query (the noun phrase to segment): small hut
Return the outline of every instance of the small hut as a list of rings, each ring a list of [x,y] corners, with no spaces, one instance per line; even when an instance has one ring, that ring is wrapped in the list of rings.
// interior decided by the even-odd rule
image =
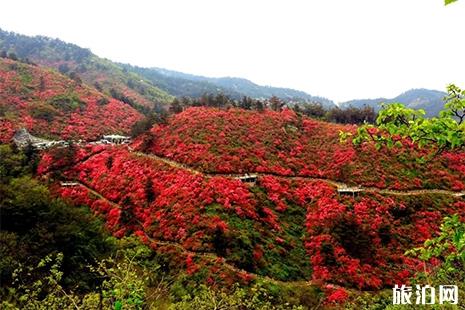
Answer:
[[[364,190],[360,187],[341,187],[337,189],[337,190],[340,195],[350,195],[355,196],[355,194],[363,191]]]
[[[254,174],[247,174],[237,177],[241,182],[251,184],[255,184],[257,182],[257,178],[258,176]]]
[[[101,140],[102,143],[119,144],[128,144],[131,142],[131,138],[129,136],[115,135],[104,135]]]

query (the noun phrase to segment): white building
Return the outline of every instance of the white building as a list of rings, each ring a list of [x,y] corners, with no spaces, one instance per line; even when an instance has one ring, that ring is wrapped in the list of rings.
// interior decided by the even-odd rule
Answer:
[[[131,142],[131,138],[129,136],[115,135],[104,135],[100,141],[105,144],[128,144]]]

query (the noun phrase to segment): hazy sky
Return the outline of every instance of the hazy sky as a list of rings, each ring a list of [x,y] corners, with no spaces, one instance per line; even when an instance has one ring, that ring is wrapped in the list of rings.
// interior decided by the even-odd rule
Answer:
[[[424,87],[443,90],[447,84],[453,82],[465,88],[465,0],[461,0],[447,7],[443,7],[443,0],[247,0],[195,0],[69,1],[49,0],[33,1],[11,0],[2,2],[0,9],[0,28],[29,35],[44,35],[54,37],[89,48],[98,55],[116,61],[149,67],[154,66],[207,76],[234,76],[247,78],[259,84],[297,88],[313,95],[324,96],[337,101],[369,97],[392,97],[407,89]]]

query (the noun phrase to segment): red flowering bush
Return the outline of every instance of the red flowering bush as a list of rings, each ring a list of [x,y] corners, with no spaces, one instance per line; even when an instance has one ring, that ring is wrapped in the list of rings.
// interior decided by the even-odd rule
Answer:
[[[427,163],[418,162],[425,153],[406,141],[403,148],[377,150],[373,144],[366,143],[356,147],[350,143],[340,144],[339,131],[355,132],[356,127],[343,125],[332,124],[301,117],[288,109],[281,112],[267,111],[261,112],[236,109],[222,110],[210,108],[194,107],[174,116],[170,119],[168,125],[155,126],[151,131],[152,140],[146,143],[137,140],[135,147],[157,154],[188,165],[207,172],[218,173],[246,173],[257,172],[288,176],[294,175],[333,179],[351,184],[397,189],[410,189],[419,187],[434,188],[444,188],[458,190],[462,188],[463,174],[447,154]],[[465,155],[455,155],[461,158]]]
[[[348,292],[343,288],[336,288],[332,286],[328,285],[329,286],[326,286],[324,291],[326,296],[325,303],[330,305],[333,304],[343,304],[348,300],[349,296]]]
[[[117,133],[128,133],[134,123],[142,118],[141,114],[130,106],[120,101],[108,98],[94,89],[80,84],[61,75],[52,70],[25,64],[6,59],[0,59],[0,142],[9,142],[16,130],[22,127],[27,128],[32,134],[47,138],[60,139],[72,139],[95,140],[104,134]]]
[[[373,193],[354,196],[339,196],[334,187],[323,181],[313,181],[300,178],[290,179],[271,175],[260,176],[256,186],[248,186],[235,179],[223,177],[209,177],[172,167],[152,158],[131,153],[119,146],[92,150],[78,150],[74,161],[64,174],[71,179],[75,178],[102,195],[105,199],[70,189],[62,189],[60,194],[80,204],[88,204],[95,212],[104,216],[110,229],[118,236],[133,232],[158,251],[173,250],[165,245],[157,245],[157,241],[167,241],[181,246],[192,253],[213,253],[239,268],[285,280],[311,277],[315,283],[330,283],[362,289],[378,289],[391,286],[395,283],[407,283],[413,271],[421,267],[416,260],[404,256],[405,251],[431,237],[436,233],[444,215],[451,213],[465,214],[462,201],[451,197],[422,195],[418,196],[390,197]],[[182,254],[177,262],[194,275],[211,264],[196,255]],[[42,166],[47,167],[52,162],[46,153]],[[333,298],[335,303],[343,294],[337,293]],[[212,283],[223,280],[209,276]],[[224,279],[232,280],[228,275]]]
[[[0,119],[0,143],[9,143],[15,132],[15,127],[13,123],[13,122],[10,121],[5,119]]]
[[[218,270],[196,253],[214,253],[219,259],[244,270],[284,280],[310,278],[314,281],[364,289],[378,289],[398,283],[406,283],[414,271],[422,266],[415,260],[404,256],[405,251],[435,235],[444,215],[454,213],[465,215],[462,199],[439,195],[393,196],[362,192],[356,196],[340,196],[329,182],[283,177],[296,175],[341,180],[347,183],[395,189],[416,188],[463,188],[463,153],[445,153],[436,161],[421,165],[414,161],[419,154],[413,145],[401,149],[377,151],[370,143],[357,147],[339,144],[337,132],[340,126],[298,117],[292,111],[258,113],[251,111],[193,108],[173,117],[167,125],[154,127],[151,133],[153,139],[149,144],[141,138],[132,146],[141,149],[147,147],[152,152],[212,173],[239,173],[262,172],[255,186],[250,186],[230,177],[195,174],[186,169],[172,167],[161,161],[117,147],[97,150],[77,150],[75,159],[66,165],[46,154],[40,169],[46,171],[64,168],[66,177],[80,181],[107,199],[86,202],[97,212],[105,216],[108,226],[118,237],[133,232],[154,249],[172,251],[180,246],[186,250],[176,261],[193,275],[208,267],[210,283],[221,280],[212,275]],[[336,292],[329,303],[337,303],[345,298],[344,292]],[[69,191],[61,194],[79,200],[81,193]],[[156,242],[170,242],[171,247]]]
[[[143,229],[154,238],[179,242],[189,249],[196,250],[214,250],[214,245],[211,240],[212,235],[228,233],[229,226],[222,218],[222,214],[234,214],[241,218],[259,222],[277,231],[280,229],[277,217],[272,210],[265,208],[258,208],[256,200],[244,184],[239,181],[221,177],[207,179],[180,169],[174,169],[151,159],[130,154],[126,150],[115,148],[98,153],[83,162],[77,164],[67,175],[74,175],[83,183],[94,189],[111,201],[124,207],[119,215],[119,224],[126,227],[128,231]],[[215,208],[218,204],[222,209]]]
[[[52,148],[43,153],[37,169],[37,174],[42,175],[52,172],[63,171],[61,170],[72,168],[76,164],[87,159],[92,156],[96,154],[105,150],[107,148],[103,145],[88,145],[84,147],[79,147],[75,145],[71,145],[63,148],[59,147]],[[66,176],[73,179],[74,175],[68,171]]]
[[[80,186],[76,187],[68,188],[61,187],[55,189],[56,192],[64,198],[76,205],[84,205],[88,206],[97,214],[103,216],[106,220],[106,224],[107,228],[115,232],[115,236],[119,232],[116,230],[119,218],[119,210],[105,200],[98,197],[94,195],[85,188]]]
[[[328,192],[325,188],[308,209],[306,226],[309,236],[306,246],[309,253],[313,268],[312,278],[317,281],[330,282],[345,286],[353,286],[360,289],[379,289],[385,286],[391,286],[395,283],[407,283],[409,278],[419,266],[415,260],[405,257],[403,253],[414,245],[418,245],[430,238],[437,232],[443,217],[448,214],[455,213],[465,214],[465,209],[461,209],[458,204],[450,205],[444,209],[444,203],[448,203],[448,197],[437,197],[433,200],[428,196],[399,198],[395,200],[378,194],[362,195],[358,197],[339,197],[334,193],[328,196]]]

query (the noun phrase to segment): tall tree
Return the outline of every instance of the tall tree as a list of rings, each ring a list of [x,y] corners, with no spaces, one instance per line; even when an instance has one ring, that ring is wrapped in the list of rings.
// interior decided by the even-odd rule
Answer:
[[[282,110],[282,109],[285,105],[285,104],[282,100],[275,96],[272,96],[268,101],[269,107],[274,111],[278,111]]]

